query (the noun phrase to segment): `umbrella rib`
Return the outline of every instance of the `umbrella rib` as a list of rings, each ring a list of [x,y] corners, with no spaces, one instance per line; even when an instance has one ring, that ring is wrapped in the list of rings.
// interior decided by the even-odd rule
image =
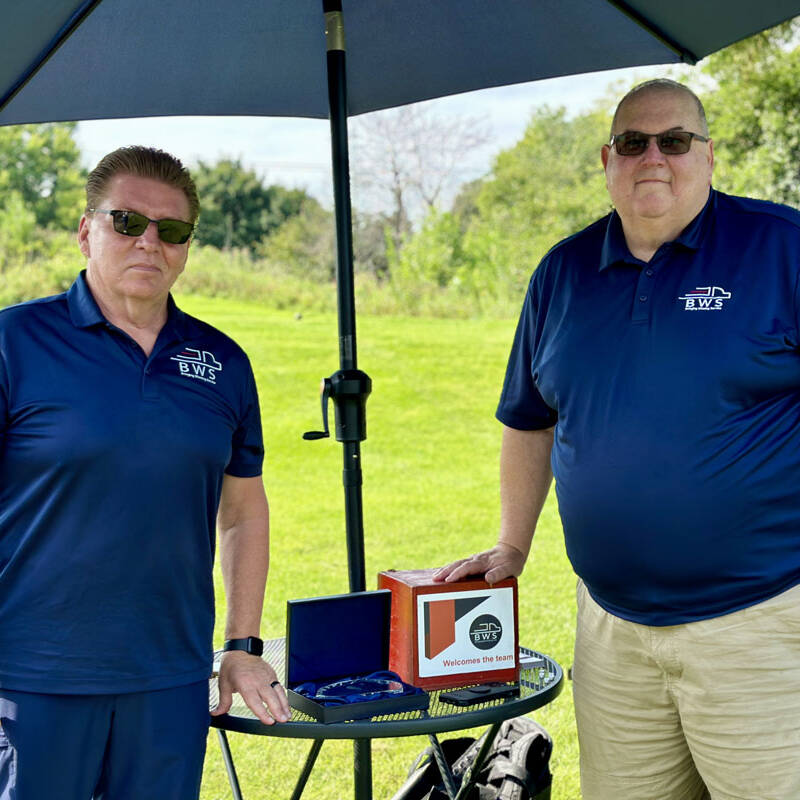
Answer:
[[[623,0],[607,0],[608,3],[616,8],[640,26],[679,56],[683,62],[692,65],[696,64],[700,57],[683,46],[671,37]]]
[[[29,82],[47,62],[60,47],[65,42],[102,0],[86,0],[82,6],[74,12],[48,44],[31,63],[29,68],[0,100],[0,111],[2,111]]]

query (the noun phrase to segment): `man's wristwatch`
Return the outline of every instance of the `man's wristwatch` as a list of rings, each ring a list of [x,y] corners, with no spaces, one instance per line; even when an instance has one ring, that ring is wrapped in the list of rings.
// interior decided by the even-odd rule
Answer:
[[[238,650],[243,651],[256,656],[261,656],[263,653],[263,640],[253,636],[245,638],[229,639],[224,642],[223,651],[225,652]]]

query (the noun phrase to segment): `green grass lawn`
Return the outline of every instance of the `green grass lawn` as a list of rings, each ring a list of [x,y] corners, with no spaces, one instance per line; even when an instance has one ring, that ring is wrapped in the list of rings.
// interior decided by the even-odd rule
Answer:
[[[432,567],[494,544],[499,513],[498,468],[500,426],[493,416],[515,324],[512,320],[452,320],[361,316],[358,321],[359,365],[373,379],[373,392],[368,402],[368,439],[362,444],[364,515],[367,588],[375,588],[378,570]],[[183,309],[212,323],[233,336],[251,356],[259,388],[267,454],[264,477],[271,508],[272,558],[262,630],[266,638],[284,635],[286,599],[346,592],[347,582],[341,446],[333,440],[304,442],[302,432],[320,428],[319,380],[338,369],[338,331],[335,316],[308,314],[298,321],[292,312],[263,311],[253,304],[187,297],[178,299]],[[555,657],[565,669],[571,664],[574,622],[574,577],[565,555],[555,503],[552,495],[543,513],[529,566],[520,580],[520,642]],[[228,734],[246,800],[287,799],[310,742],[233,734]],[[554,737],[554,800],[578,800],[577,747],[569,684],[558,699],[534,715]],[[352,743],[326,741],[304,795],[312,800],[341,800],[352,797]],[[375,800],[388,800],[401,783],[415,754],[428,744],[425,737],[373,740],[373,783]],[[231,797],[215,732],[211,731],[201,800],[220,800]],[[219,575],[217,644],[221,644],[224,597]]]

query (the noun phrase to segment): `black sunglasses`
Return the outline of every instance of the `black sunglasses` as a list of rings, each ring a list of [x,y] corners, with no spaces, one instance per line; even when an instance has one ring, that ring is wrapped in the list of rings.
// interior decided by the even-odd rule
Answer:
[[[638,131],[628,131],[612,136],[609,144],[614,145],[617,153],[623,156],[638,156],[646,151],[651,138],[655,138],[660,152],[666,155],[679,155],[687,153],[691,146],[692,138],[702,142],[709,142],[708,138],[695,133],[681,130],[669,130],[655,134],[650,134]]]
[[[166,243],[175,244],[183,244],[190,238],[194,225],[185,221],[174,219],[151,219],[141,213],[125,210],[87,209],[91,213],[102,213],[111,215],[113,219],[113,226],[115,231],[126,236],[137,237],[143,234],[151,222],[156,223],[159,238]]]

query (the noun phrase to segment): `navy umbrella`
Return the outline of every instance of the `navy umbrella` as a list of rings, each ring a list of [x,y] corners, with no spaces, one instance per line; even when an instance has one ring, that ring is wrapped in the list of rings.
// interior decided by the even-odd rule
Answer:
[[[692,63],[714,51],[800,13],[797,0],[628,0],[341,0],[169,0],[27,0],[23,3],[3,2],[0,29],[0,124],[55,120],[168,115],[242,115],[328,117],[324,12],[332,15],[327,47],[348,47],[346,112],[351,115],[469,90],[597,70],[681,61]]]

